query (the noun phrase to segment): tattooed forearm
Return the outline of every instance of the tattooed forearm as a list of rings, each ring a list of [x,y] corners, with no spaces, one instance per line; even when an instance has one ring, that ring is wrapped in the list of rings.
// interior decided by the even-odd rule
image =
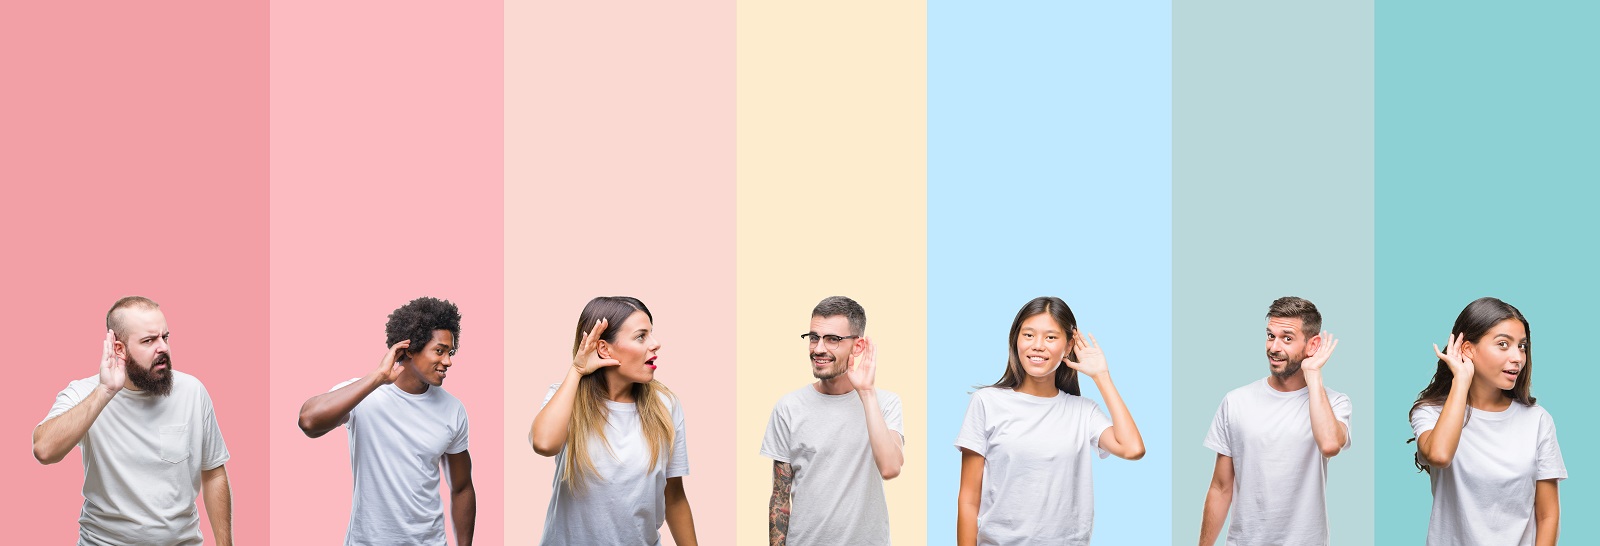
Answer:
[[[774,465],[773,488],[769,511],[769,538],[771,546],[785,546],[790,517],[793,470],[791,464],[775,461]]]

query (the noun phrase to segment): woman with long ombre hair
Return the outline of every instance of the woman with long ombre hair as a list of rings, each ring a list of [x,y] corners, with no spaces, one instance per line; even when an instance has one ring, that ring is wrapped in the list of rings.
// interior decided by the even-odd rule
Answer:
[[[1468,544],[1542,546],[1555,545],[1559,523],[1558,481],[1567,478],[1552,419],[1531,394],[1531,327],[1519,310],[1499,299],[1487,297],[1473,301],[1458,315],[1445,351],[1433,346],[1438,360],[1432,382],[1420,392],[1409,414],[1418,447],[1415,463],[1430,475],[1433,499],[1427,542],[1430,546]]]
[[[1029,544],[1089,545],[1093,524],[1092,457],[1113,455],[1134,461],[1145,454],[1142,438],[1129,411],[1112,382],[1105,357],[1093,336],[1079,331],[1073,314],[1064,301],[1055,297],[1039,297],[1029,302],[1017,313],[1009,332],[1007,365],[999,382],[974,392],[956,444],[962,453],[957,529],[958,546]],[[1080,396],[1079,374],[1092,378],[1110,413],[1109,419],[1093,401]]]
[[[562,382],[551,386],[529,432],[530,443],[539,455],[555,457],[557,467],[541,545],[593,544],[655,546],[660,543],[660,526],[665,521],[677,545],[697,545],[691,512],[681,479],[689,473],[684,418],[678,399],[654,377],[660,344],[653,335],[653,316],[640,300],[629,297],[601,297],[591,300],[581,312],[574,336],[573,361]]]

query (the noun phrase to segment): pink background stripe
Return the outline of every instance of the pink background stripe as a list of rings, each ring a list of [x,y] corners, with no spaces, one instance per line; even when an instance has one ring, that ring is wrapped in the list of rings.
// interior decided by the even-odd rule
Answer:
[[[577,315],[590,298],[603,295],[634,295],[651,307],[662,346],[656,378],[680,395],[686,412],[691,472],[685,479],[700,544],[733,544],[733,488],[735,452],[756,447],[734,444],[734,178],[735,20],[732,0],[655,3],[577,2],[511,2],[506,5],[506,258],[507,331],[506,422],[507,543],[530,544],[540,539],[555,470],[552,459],[537,456],[526,441],[530,424],[549,385],[560,381],[571,360],[570,352]],[[665,525],[662,542],[672,544]]]
[[[503,542],[502,380],[503,376],[502,8],[499,2],[415,3],[282,1],[271,4],[271,193],[272,381],[271,385],[272,527],[276,544],[330,544],[343,539],[349,516],[351,488],[347,434],[340,429],[314,441],[303,436],[294,422],[301,403],[338,383],[371,372],[384,352],[384,325],[388,312],[424,294],[448,299],[459,305],[464,316],[460,348],[444,388],[465,402],[472,424],[471,446],[478,503],[476,542],[495,545]]]
[[[0,174],[7,206],[0,218],[0,233],[7,234],[5,331],[12,335],[10,394],[1,401],[5,449],[0,449],[0,464],[9,470],[6,543],[63,544],[77,541],[83,467],[77,450],[55,466],[42,467],[31,457],[30,434],[69,381],[97,375],[106,310],[121,295],[140,294],[160,302],[169,322],[174,367],[198,377],[207,387],[233,458],[227,465],[233,486],[235,538],[242,543],[267,543],[268,486],[266,397],[267,259],[267,35],[266,2],[179,2],[162,4],[11,2],[0,8],[0,70],[6,98],[0,102]],[[203,513],[200,526],[210,542],[210,530]]]

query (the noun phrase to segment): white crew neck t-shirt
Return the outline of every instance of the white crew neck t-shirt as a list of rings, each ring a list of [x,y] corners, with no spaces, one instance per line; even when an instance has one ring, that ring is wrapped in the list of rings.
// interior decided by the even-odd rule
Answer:
[[[889,520],[882,479],[871,450],[863,404],[858,393],[854,391],[841,395],[823,395],[811,384],[782,397],[772,411],[760,451],[763,456],[790,464],[793,470],[791,489],[791,515],[786,544],[793,546],[828,545],[881,546],[890,544]],[[901,400],[896,394],[881,389],[876,391],[879,407],[888,429],[904,438]]]
[[[1308,387],[1286,393],[1273,389],[1264,378],[1229,392],[1220,405],[1204,443],[1206,447],[1232,459],[1234,471],[1234,494],[1230,510],[1232,521],[1227,536],[1229,546],[1326,545],[1329,541],[1326,501],[1326,478],[1327,458],[1322,455],[1311,430]],[[1346,427],[1347,440],[1343,448],[1348,450],[1353,434],[1349,429],[1352,407],[1346,395],[1324,387],[1336,420]]]
[[[660,531],[666,515],[664,492],[668,479],[689,475],[685,419],[681,405],[675,397],[662,392],[659,397],[668,406],[674,430],[671,448],[661,453],[653,469],[650,465],[650,447],[645,437],[636,404],[604,400],[607,410],[604,444],[594,437],[588,444],[589,457],[598,475],[577,491],[560,477],[568,456],[566,445],[555,458],[556,474],[552,481],[552,493],[541,541],[541,545],[625,545],[654,546],[660,544]],[[559,383],[550,387],[540,407],[547,405],[559,387]]]
[[[1534,496],[1537,481],[1548,479],[1564,480],[1567,476],[1552,417],[1541,406],[1527,406],[1513,402],[1505,411],[1493,412],[1469,408],[1456,453],[1450,465],[1429,471],[1433,501],[1427,541],[1428,546],[1477,545],[1485,544],[1533,546],[1535,542]],[[1442,410],[1442,406],[1420,406],[1411,412],[1410,417],[1414,432],[1418,435],[1434,429]]]
[[[468,449],[469,423],[464,405],[441,387],[431,386],[423,394],[411,394],[391,384],[377,388],[352,410],[344,426],[348,429],[352,471],[354,480],[351,515],[345,545],[446,544],[445,518],[439,487],[444,455],[462,453]],[[337,385],[330,392],[355,382],[357,378]]]
[[[1093,526],[1092,453],[1104,458],[1110,454],[1099,446],[1099,437],[1113,424],[1094,401],[1058,390],[1050,399],[1002,388],[988,388],[973,393],[956,445],[986,458],[977,524],[979,545],[1019,545],[1024,544],[1089,545]]]
[[[84,503],[79,517],[80,531],[79,544],[92,546],[126,544],[201,545],[202,541],[196,500],[201,490],[201,472],[222,466],[231,458],[219,429],[208,392],[195,377],[174,369],[172,390],[164,397],[127,389],[120,390],[95,420],[79,444],[85,473],[83,488]],[[98,375],[71,382],[57,397],[45,420],[57,417],[84,401],[100,385]]]

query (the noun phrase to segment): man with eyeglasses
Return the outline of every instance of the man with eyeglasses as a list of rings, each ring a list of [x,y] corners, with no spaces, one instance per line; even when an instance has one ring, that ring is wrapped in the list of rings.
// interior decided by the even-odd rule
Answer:
[[[882,482],[898,476],[903,460],[904,433],[900,398],[893,393],[875,389],[875,345],[864,335],[865,311],[858,303],[846,297],[836,296],[823,299],[813,310],[808,332],[800,336],[807,344],[815,383],[786,395],[774,406],[760,453],[774,460],[773,489],[769,511],[769,536],[771,545],[890,545],[888,514]],[[875,472],[881,479],[869,479]]]

